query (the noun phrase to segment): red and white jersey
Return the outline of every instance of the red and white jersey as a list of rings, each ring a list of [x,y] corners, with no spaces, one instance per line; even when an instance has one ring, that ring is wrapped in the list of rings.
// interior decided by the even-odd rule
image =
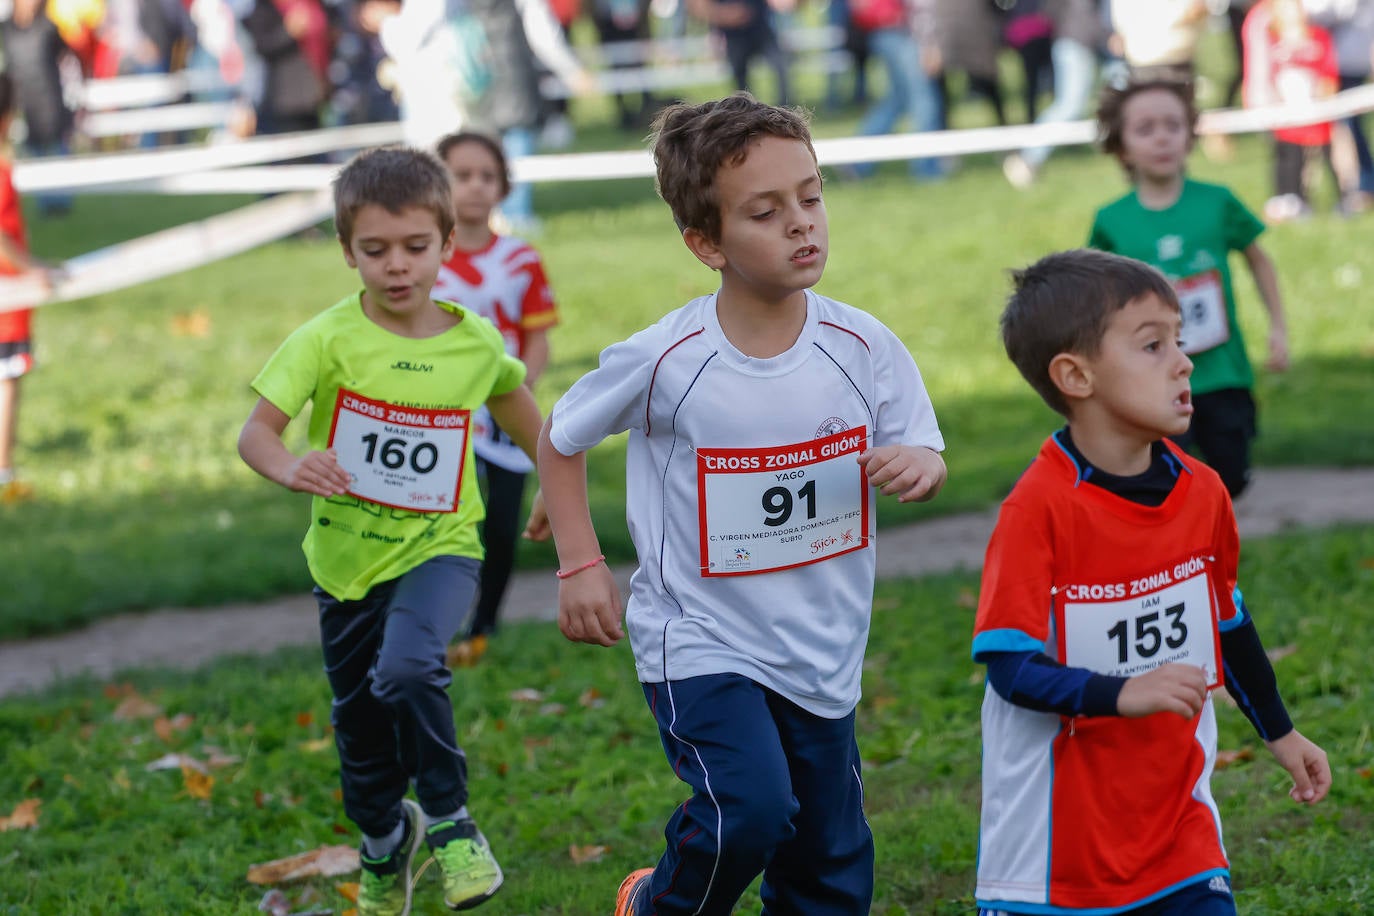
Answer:
[[[0,158],[0,230],[18,250],[28,253],[28,242],[26,228],[19,197],[12,183],[13,163],[8,159]],[[20,309],[0,313],[0,342],[12,343],[30,340],[31,309]],[[17,265],[0,258],[0,276],[13,276],[21,272]],[[24,358],[31,366],[31,360],[26,353]],[[0,378],[16,377],[12,375],[0,375]]]
[[[467,251],[455,248],[453,256],[440,269],[432,295],[436,298],[460,304],[491,321],[501,333],[508,353],[523,360],[527,333],[553,327],[558,321],[556,307],[538,252],[522,239],[497,235],[483,250]],[[488,412],[483,408],[474,415],[474,449],[478,456],[512,471],[525,472],[532,470],[532,465],[522,450],[494,425]]]
[[[612,435],[628,430],[626,513],[640,565],[632,577],[626,617],[640,681],[652,683],[727,672],[750,677],[817,715],[836,718],[849,714],[859,700],[861,664],[868,634],[874,578],[872,490],[855,458],[864,447],[903,444],[942,450],[944,444],[923,382],[912,356],[894,334],[870,314],[808,291],[806,323],[791,349],[763,360],[744,355],[729,342],[718,321],[715,295],[701,297],[601,353],[600,366],[575,383],[551,411],[551,444],[566,456],[585,451]]]
[[[1211,697],[1189,722],[1166,712],[1135,720],[1119,717],[1068,717],[1011,705],[987,685],[983,707],[983,789],[976,897],[980,907],[1017,913],[1119,912],[1228,870],[1219,816],[1209,788],[1218,739]],[[1139,505],[1081,480],[1079,468],[1052,436],[1003,504],[987,551],[974,636],[974,656],[1001,651],[1039,651],[1068,665],[1128,677],[1170,661],[1200,664],[1219,684],[1217,630],[1238,615],[1233,598],[1240,541],[1230,500],[1215,472],[1169,445],[1183,469],[1171,494],[1159,507]]]

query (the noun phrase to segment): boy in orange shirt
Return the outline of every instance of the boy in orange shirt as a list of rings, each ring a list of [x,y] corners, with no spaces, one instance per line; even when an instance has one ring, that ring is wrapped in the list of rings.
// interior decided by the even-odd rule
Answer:
[[[1050,438],[1004,502],[987,551],[973,643],[973,658],[989,668],[983,711],[983,791],[976,898],[984,916],[1007,913],[1235,916],[1227,859],[1209,782],[1218,743],[1210,691],[1223,683],[1293,782],[1293,800],[1313,805],[1326,796],[1332,778],[1324,751],[1294,729],[1236,580],[1239,538],[1230,499],[1218,475],[1168,441],[1189,427],[1191,362],[1180,348],[1181,307],[1166,277],[1142,262],[1103,252],[1082,250],[1054,254],[1015,274],[1016,288],[1000,321],[1008,355],[1034,389],[1069,422]]]

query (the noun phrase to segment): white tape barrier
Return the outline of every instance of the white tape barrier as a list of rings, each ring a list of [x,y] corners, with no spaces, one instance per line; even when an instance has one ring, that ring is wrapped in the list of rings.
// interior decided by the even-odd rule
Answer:
[[[134,108],[165,104],[179,101],[189,94],[230,90],[222,80],[217,70],[182,70],[174,73],[135,75],[88,80],[73,88],[75,100],[80,107],[91,110]]]
[[[597,71],[593,74],[597,91],[603,94],[637,92],[679,88],[727,81],[732,77],[728,65],[724,60],[710,60],[697,63],[681,64],[669,64]],[[833,51],[808,57],[792,64],[790,70],[829,73],[848,72],[853,66],[852,57],[845,51]],[[540,81],[540,93],[548,99],[571,98],[574,92],[556,77],[549,76]]]
[[[611,65],[666,60],[685,60],[709,57],[716,53],[717,42],[711,36],[703,35],[608,43],[597,47],[594,56]],[[844,30],[836,25],[815,27],[789,27],[780,32],[780,42],[784,48],[795,53],[837,49],[845,40]]]
[[[1048,124],[817,140],[814,145],[822,165],[1003,152],[1039,145],[1089,144],[1095,140],[1095,125],[1091,120]],[[186,172],[131,181],[99,181],[92,177],[81,190],[104,193],[145,192],[181,194],[256,193],[322,189],[328,186],[337,165],[293,165]],[[1203,133],[1243,133],[1311,122],[1315,118],[1333,120],[1374,110],[1374,84],[1351,89],[1309,107],[1217,110],[1204,113],[1198,129]],[[648,150],[543,155],[519,158],[512,164],[515,180],[525,182],[574,181],[653,177],[654,169]]]
[[[182,172],[120,185],[119,190],[143,189],[177,193],[262,192],[266,190],[297,190],[303,193],[263,201],[226,214],[117,245],[66,262],[66,274],[48,294],[37,284],[15,281],[0,284],[0,311],[91,296],[201,265],[275,239],[323,220],[331,210],[328,185],[337,165],[239,169],[192,174]],[[1092,121],[1057,124],[816,141],[816,151],[823,164],[1003,151],[1034,144],[1091,142],[1095,134]],[[1339,118],[1374,110],[1374,84],[1346,91],[1309,107],[1206,112],[1199,129],[1205,133],[1237,133]],[[650,177],[654,171],[648,152],[634,151],[527,157],[513,163],[517,179],[531,182]],[[300,155],[300,147],[287,154]],[[293,135],[298,139],[315,135]]]
[[[21,161],[14,169],[14,184],[22,194],[52,190],[78,191],[91,186],[104,186],[222,168],[264,163],[401,142],[403,129],[398,122],[384,122],[262,137],[210,146],[191,144],[145,151],[86,155]]]
[[[87,113],[80,121],[80,133],[92,138],[224,127],[237,106],[234,102],[203,102],[166,105],[157,107],[128,109],[119,111]]]
[[[109,292],[197,267],[250,249],[318,223],[333,213],[332,197],[328,191],[311,191],[271,198],[225,213],[103,248],[66,261],[50,290],[30,280],[0,280],[0,312],[26,307],[38,307]]]

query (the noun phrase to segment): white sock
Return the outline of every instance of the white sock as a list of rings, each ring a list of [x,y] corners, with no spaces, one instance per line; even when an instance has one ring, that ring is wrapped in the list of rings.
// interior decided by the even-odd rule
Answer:
[[[403,818],[390,833],[381,837],[376,837],[364,834],[363,839],[364,853],[371,859],[380,859],[390,854],[398,848],[404,833],[405,822]]]
[[[425,827],[427,831],[436,824],[447,821],[459,822],[471,817],[465,805],[456,811],[443,816],[435,817],[426,813],[425,818]]]

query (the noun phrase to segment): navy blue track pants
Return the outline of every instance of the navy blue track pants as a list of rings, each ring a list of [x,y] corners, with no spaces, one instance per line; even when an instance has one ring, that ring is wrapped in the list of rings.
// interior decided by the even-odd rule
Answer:
[[[423,811],[438,817],[458,810],[467,800],[466,758],[457,744],[451,700],[447,691],[452,678],[445,661],[446,646],[470,617],[480,564],[476,559],[441,555],[427,560],[396,579],[377,584],[361,599],[342,602],[316,587],[325,670],[333,693],[331,718],[340,762],[343,803],[346,815],[368,836],[386,836],[401,819],[401,802],[412,780]]]
[[[853,712],[838,720],[814,715],[747,677],[726,673],[642,686],[659,728],[665,754],[676,775],[691,787],[694,794],[673,813],[665,829],[666,847],[636,912],[652,916],[728,916],[739,897],[762,872],[763,916],[860,916],[869,912],[873,888],[874,839],[864,816],[860,759],[855,738]]]

